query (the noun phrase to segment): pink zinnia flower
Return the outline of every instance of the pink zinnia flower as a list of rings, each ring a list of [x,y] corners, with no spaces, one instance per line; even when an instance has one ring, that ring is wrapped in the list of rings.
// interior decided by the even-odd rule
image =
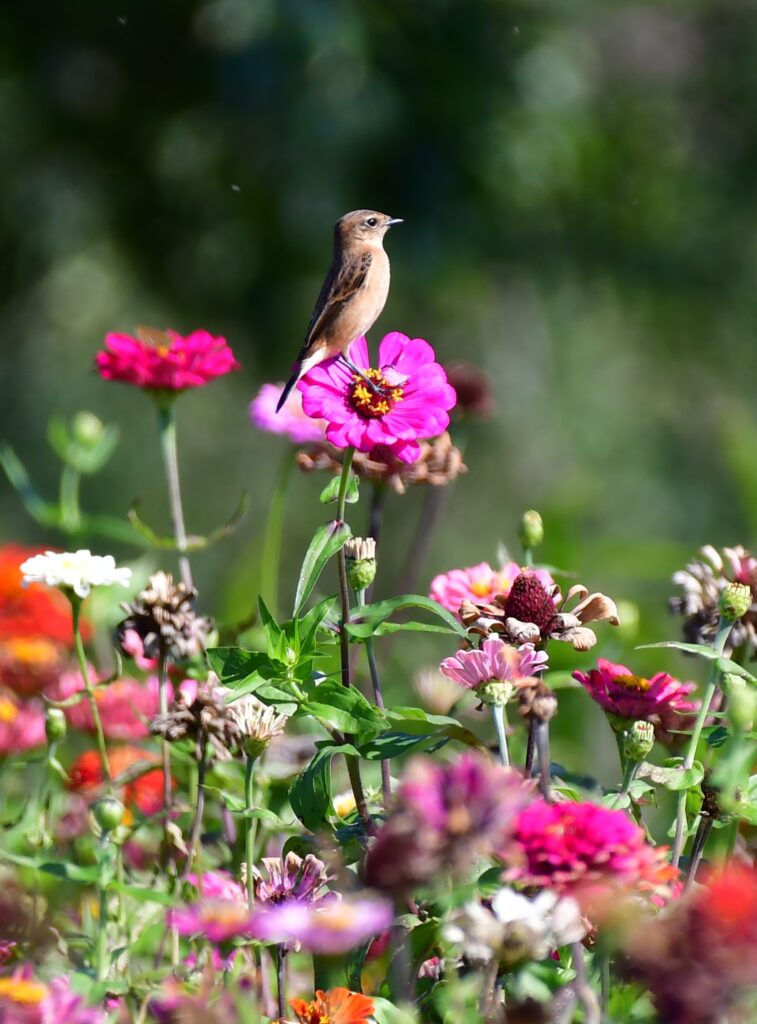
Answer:
[[[0,689],[0,757],[22,752],[45,743],[46,741],[44,713],[35,703],[24,704],[18,701],[11,692]]]
[[[688,700],[688,695],[697,688],[695,683],[684,683],[661,671],[648,679],[633,674],[626,666],[612,663],[605,659],[598,659],[597,669],[589,672],[573,671],[573,677],[582,683],[591,696],[608,714],[624,721],[620,723],[623,728],[628,720],[645,720],[651,722],[661,734],[685,728],[687,716],[697,711],[699,703]]]
[[[362,895],[333,901],[320,906],[298,902],[288,902],[257,911],[252,918],[253,936],[262,942],[297,943],[310,952],[331,956],[343,954],[390,927],[394,917],[392,903],[388,900]]]
[[[55,978],[48,985],[34,979],[32,965],[25,965],[10,977],[0,978],[0,1020],[5,1024],[104,1024],[106,1018],[104,1013],[96,1008],[87,1007],[82,997],[72,992],[69,978]]]
[[[505,877],[529,886],[548,887],[560,893],[569,893],[580,898],[584,893],[600,890],[606,885],[618,885],[652,890],[672,879],[678,872],[665,861],[666,847],[653,847],[647,843],[644,832],[623,810],[611,810],[589,802],[564,802],[553,805],[540,798],[520,812],[510,843],[503,850],[503,859],[511,865]]]
[[[96,367],[103,378],[133,385],[149,390],[178,392],[186,389],[203,386],[212,380],[240,368],[224,338],[213,336],[205,330],[196,330],[185,338],[173,331],[138,331],[136,337],[119,333],[108,333],[105,339],[105,350],[96,355]]]
[[[222,900],[246,904],[246,894],[241,884],[234,879],[230,872],[223,870],[210,870],[199,876],[195,874],[189,874],[186,879],[198,889],[201,898],[212,900]]]
[[[251,922],[250,913],[245,903],[235,900],[202,898],[186,908],[170,910],[168,916],[168,923],[177,929],[180,934],[186,936],[201,935],[212,942],[224,942],[238,936],[249,936],[251,932]]]
[[[350,359],[381,389],[377,394],[340,359],[331,359],[310,370],[298,383],[304,411],[308,416],[327,420],[326,438],[335,447],[343,449],[351,446],[368,453],[377,446],[385,446],[401,462],[412,463],[422,453],[418,440],[438,436],[447,428],[449,421],[448,411],[455,405],[456,397],[443,369],[436,361],[433,348],[423,339],[411,339],[397,331],[383,337],[379,347],[378,369],[371,368],[366,339],[361,337],[354,342],[349,351]]]
[[[476,604],[489,602],[498,596],[507,596],[514,581],[523,569],[515,562],[506,563],[497,571],[484,561],[477,565],[462,569],[454,569],[446,573],[437,575],[432,581],[429,596],[451,612],[457,614],[463,601],[468,600]],[[555,583],[547,570],[536,569],[534,573],[547,588]]]
[[[338,899],[337,894],[324,892],[328,878],[325,863],[309,853],[304,859],[292,851],[284,857],[266,857],[262,859],[265,875],[256,867],[253,868],[256,901],[269,904],[279,904],[285,902],[296,902],[317,905]]]
[[[120,679],[105,686],[94,685],[94,694],[99,709],[105,736],[109,739],[131,741],[141,739],[149,735],[148,722],[159,712],[159,684],[156,675],[143,682],[128,678]],[[77,703],[64,708],[67,718],[72,727],[91,732],[95,729],[89,700],[83,699]],[[84,684],[79,671],[70,671],[62,674],[52,693],[53,700],[63,701],[84,690]]]
[[[492,681],[515,682],[519,679],[531,677],[547,668],[548,657],[545,652],[537,652],[533,644],[524,644],[517,649],[504,643],[501,639],[492,637],[484,641],[480,649],[459,651],[453,656],[445,659],[440,665],[442,675],[461,686],[471,689]]]
[[[278,413],[276,410],[284,385],[265,383],[249,406],[251,420],[259,429],[272,433],[287,436],[295,445],[299,445],[324,441],[327,424],[325,420],[314,419],[306,415],[302,406],[302,395],[296,390]]]

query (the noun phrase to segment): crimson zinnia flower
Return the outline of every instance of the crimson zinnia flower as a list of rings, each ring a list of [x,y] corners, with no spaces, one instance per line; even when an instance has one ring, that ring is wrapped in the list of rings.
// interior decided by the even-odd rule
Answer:
[[[374,1013],[374,1003],[372,999],[361,994],[352,992],[345,988],[339,987],[326,991],[316,990],[315,999],[309,1003],[302,999],[291,999],[290,1004],[301,1024],[368,1024],[367,1018]]]
[[[117,333],[106,334],[105,349],[96,355],[96,367],[103,378],[133,385],[147,390],[177,392],[201,386],[240,367],[224,337],[215,337],[205,330],[197,330],[184,337],[172,330],[160,331],[137,328],[136,336]]]
[[[296,386],[302,394],[303,409],[308,416],[326,421],[326,440],[338,449],[353,447],[362,452],[369,452],[377,446],[388,448],[396,458],[407,463],[415,462],[421,454],[419,440],[437,436],[447,429],[449,422],[448,411],[455,406],[456,397],[443,369],[436,361],[433,348],[423,339],[411,339],[397,331],[384,336],[379,346],[378,368],[371,368],[366,339],[361,337],[352,344],[348,354],[354,363],[374,385],[375,390],[340,359],[330,359],[309,371]]]

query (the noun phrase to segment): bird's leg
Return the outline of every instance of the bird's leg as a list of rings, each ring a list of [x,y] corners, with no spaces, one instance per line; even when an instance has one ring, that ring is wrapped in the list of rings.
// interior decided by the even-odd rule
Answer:
[[[360,369],[345,353],[341,353],[340,358],[349,369],[355,374],[360,377],[375,395],[379,396],[383,396],[386,390],[368,377],[365,372]]]

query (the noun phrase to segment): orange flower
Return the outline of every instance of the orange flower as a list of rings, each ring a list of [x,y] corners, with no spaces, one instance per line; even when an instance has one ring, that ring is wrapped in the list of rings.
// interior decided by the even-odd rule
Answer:
[[[374,1012],[374,1000],[360,994],[354,993],[345,988],[337,987],[325,992],[317,989],[314,1001],[309,1003],[301,999],[294,999],[289,1002],[301,1024],[368,1024],[367,1020]]]

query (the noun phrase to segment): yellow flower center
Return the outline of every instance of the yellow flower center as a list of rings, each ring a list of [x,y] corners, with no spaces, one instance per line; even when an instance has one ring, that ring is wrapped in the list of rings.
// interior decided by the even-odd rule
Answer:
[[[58,648],[52,641],[41,637],[15,637],[4,642],[2,646],[3,652],[7,653],[14,662],[21,663],[27,666],[33,666],[43,667],[54,664],[58,656]]]
[[[379,418],[391,411],[395,404],[403,399],[404,390],[402,386],[391,386],[379,369],[370,368],[364,371],[364,375],[375,384],[377,390],[373,390],[360,375],[354,374],[349,396],[350,403],[355,411],[365,418]]]
[[[473,594],[478,597],[484,597],[490,594],[492,587],[491,580],[481,579],[471,584],[470,589]]]
[[[0,723],[12,723],[18,717],[18,708],[14,703],[6,698],[0,698]]]
[[[355,810],[356,806],[356,802],[353,794],[349,793],[345,793],[335,797],[333,801],[335,812],[341,818],[345,818]]]
[[[614,682],[618,683],[628,689],[632,689],[644,692],[648,691],[651,685],[648,679],[631,674],[614,677]]]
[[[47,994],[47,990],[44,985],[28,979],[11,977],[9,978],[0,978],[0,998],[5,998],[20,1004],[39,1004]]]

